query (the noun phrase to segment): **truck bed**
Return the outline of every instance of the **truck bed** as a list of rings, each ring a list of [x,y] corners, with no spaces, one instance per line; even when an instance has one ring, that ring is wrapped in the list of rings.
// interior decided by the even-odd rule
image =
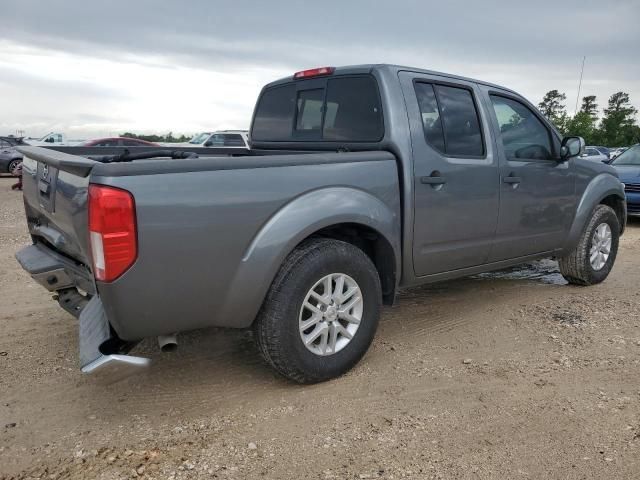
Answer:
[[[394,155],[385,151],[304,153],[253,152],[245,156],[218,156],[171,160],[163,158],[119,163],[101,163],[59,151],[31,147],[24,149],[24,193],[29,227],[35,243],[72,259],[88,271],[91,267],[87,225],[87,188],[90,183],[116,187],[130,192],[134,196],[137,225],[138,256],[133,266],[113,283],[96,282],[95,290],[101,297],[109,322],[122,340],[133,340],[208,326],[247,327],[253,321],[270,281],[282,260],[279,256],[283,244],[294,244],[328,224],[340,223],[340,204],[353,210],[353,202],[362,202],[361,216],[366,223],[381,216],[380,211],[391,212],[392,224],[380,225],[393,238],[399,238],[400,220],[398,173]],[[316,215],[328,201],[334,213],[330,217]],[[296,231],[296,221],[306,226],[302,232]],[[46,164],[47,179],[43,178]]]

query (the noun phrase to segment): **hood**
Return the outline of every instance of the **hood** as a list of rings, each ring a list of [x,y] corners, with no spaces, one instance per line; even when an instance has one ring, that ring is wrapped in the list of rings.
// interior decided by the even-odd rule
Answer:
[[[632,165],[627,166],[623,165],[618,166],[614,165],[614,167],[617,171],[621,182],[626,183],[640,184],[640,166]]]

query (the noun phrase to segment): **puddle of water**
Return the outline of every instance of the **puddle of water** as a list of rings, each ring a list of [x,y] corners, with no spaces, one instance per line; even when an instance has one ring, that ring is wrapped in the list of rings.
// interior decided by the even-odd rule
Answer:
[[[470,278],[481,279],[527,280],[539,281],[546,284],[561,285],[569,284],[560,273],[557,262],[550,259],[542,259],[495,272],[484,273],[476,275]]]

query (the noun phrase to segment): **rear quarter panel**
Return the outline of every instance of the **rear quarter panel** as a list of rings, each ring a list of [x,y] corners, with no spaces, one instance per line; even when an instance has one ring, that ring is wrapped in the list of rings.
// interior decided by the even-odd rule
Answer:
[[[362,223],[379,230],[398,251],[400,234],[398,175],[394,155],[381,152],[373,154],[378,161],[362,161],[363,153],[342,154],[346,160],[342,163],[289,165],[263,168],[244,168],[111,177],[95,177],[92,181],[124,188],[134,194],[138,228],[138,260],[122,277],[110,284],[97,283],[109,319],[121,338],[128,340],[210,326],[246,327],[251,324],[283,259],[298,243],[318,229],[335,223],[350,222]],[[348,162],[349,156],[357,156],[360,161]],[[274,161],[276,157],[265,157],[265,163]]]

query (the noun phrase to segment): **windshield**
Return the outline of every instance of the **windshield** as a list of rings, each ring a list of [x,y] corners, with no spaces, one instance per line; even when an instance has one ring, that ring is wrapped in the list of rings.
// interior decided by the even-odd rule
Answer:
[[[196,135],[188,142],[191,144],[200,144],[204,142],[210,135],[210,133],[200,133]]]
[[[635,145],[627,150],[616,158],[612,163],[614,165],[631,165],[640,166],[640,145]]]

